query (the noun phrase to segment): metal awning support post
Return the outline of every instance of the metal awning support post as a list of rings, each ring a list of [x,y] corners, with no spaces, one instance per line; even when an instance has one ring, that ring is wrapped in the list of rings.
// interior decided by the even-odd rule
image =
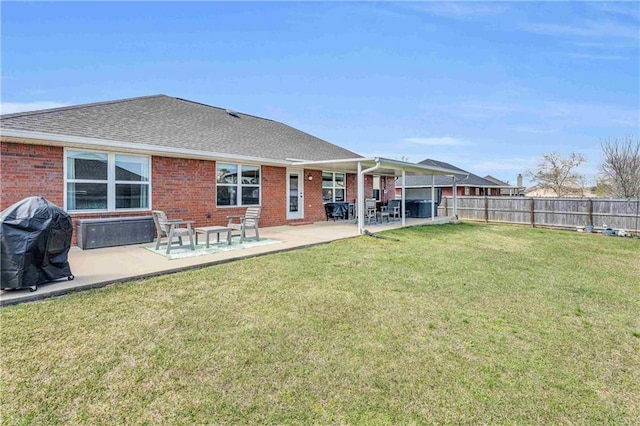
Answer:
[[[360,234],[364,234],[364,208],[365,210],[364,178],[367,173],[370,173],[381,167],[381,164],[379,160],[377,160],[375,165],[367,169],[363,170],[360,162],[358,162],[358,200],[359,206],[358,229]]]
[[[458,218],[457,207],[457,191],[456,180],[455,176],[452,177],[453,185],[452,187],[453,191],[453,214],[456,219]]]
[[[432,174],[431,194],[431,220],[434,221],[435,219],[435,192],[434,194],[435,188],[435,176],[436,175]]]
[[[357,219],[359,235],[363,233],[364,223],[364,177],[362,173],[362,167],[361,162],[357,162],[357,198],[356,202],[357,206]]]
[[[405,188],[406,181],[405,180],[406,174],[404,168],[402,171],[402,181],[401,202],[401,211],[402,225],[404,228],[405,224],[405,217],[406,213],[405,206],[405,199],[406,195]]]

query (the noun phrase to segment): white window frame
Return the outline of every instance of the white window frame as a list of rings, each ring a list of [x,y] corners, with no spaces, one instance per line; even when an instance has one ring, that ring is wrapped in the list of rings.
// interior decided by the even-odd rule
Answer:
[[[328,173],[332,174],[332,188],[324,187],[324,175],[322,178],[322,194],[323,204],[331,202],[336,202],[336,189],[344,189],[344,200],[340,202],[346,202],[347,198],[347,172],[337,172],[324,170],[322,174]],[[332,201],[324,201],[324,189],[332,189]],[[340,174],[344,176],[344,186],[336,186],[336,174]]]
[[[64,182],[63,195],[64,209],[69,212],[76,213],[93,213],[116,212],[129,212],[148,211],[152,210],[152,188],[151,184],[152,180],[152,168],[151,157],[147,155],[132,154],[128,153],[93,150],[78,148],[66,148],[65,146],[63,165]],[[68,179],[68,152],[78,152],[96,154],[107,154],[107,209],[80,209],[68,210],[68,183],[105,183],[104,180]],[[147,194],[148,198],[148,207],[142,208],[116,208],[116,184],[131,184],[132,181],[115,181],[116,169],[116,155],[123,155],[143,158],[147,159],[149,174],[147,182],[140,182],[134,181],[134,183],[148,186]]]
[[[262,199],[262,180],[263,174],[261,165],[236,163],[217,161],[215,166],[216,168],[216,208],[231,208],[255,206],[260,206]],[[225,164],[237,166],[237,183],[233,184],[218,183],[217,179],[218,173],[218,168],[219,164]],[[236,186],[236,204],[232,205],[217,205],[217,192],[219,186],[231,187]],[[259,175],[259,179],[258,184],[242,184],[242,166],[253,167],[258,167]],[[259,195],[258,204],[242,204],[242,187],[254,187],[258,186]]]

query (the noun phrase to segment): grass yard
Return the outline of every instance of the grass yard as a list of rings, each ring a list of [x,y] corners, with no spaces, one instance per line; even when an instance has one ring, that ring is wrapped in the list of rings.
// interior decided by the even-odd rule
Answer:
[[[509,226],[464,224],[400,229],[385,233],[401,242],[364,237],[177,274],[1,309],[2,424],[265,424],[417,424],[428,423],[547,424],[637,424],[640,417],[640,240]]]

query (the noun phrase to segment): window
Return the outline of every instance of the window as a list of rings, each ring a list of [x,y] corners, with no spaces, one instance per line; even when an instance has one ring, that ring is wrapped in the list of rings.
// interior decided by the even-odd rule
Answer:
[[[323,198],[323,203],[332,202],[344,202],[346,199],[346,177],[345,173],[329,172],[323,172],[322,176]]]
[[[217,163],[217,206],[235,206],[260,205],[260,166],[256,166],[236,164]]]
[[[149,207],[149,162],[148,157],[143,157],[128,155],[121,155],[115,154],[115,176],[116,210],[123,209],[140,209]]]
[[[66,211],[108,211],[148,209],[150,205],[150,158],[146,156],[97,152],[66,150],[65,172],[66,200]]]
[[[381,180],[380,176],[373,176],[373,198],[380,202],[381,199],[380,194],[380,190]]]

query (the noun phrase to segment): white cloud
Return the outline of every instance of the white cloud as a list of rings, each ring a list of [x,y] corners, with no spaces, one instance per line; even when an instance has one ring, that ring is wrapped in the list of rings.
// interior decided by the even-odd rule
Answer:
[[[620,24],[612,21],[589,21],[576,25],[571,25],[559,23],[532,23],[523,25],[523,30],[542,35],[557,36],[567,36],[590,37],[594,38],[605,37],[637,39],[638,33],[638,28],[634,26]]]
[[[403,139],[403,142],[420,145],[431,146],[470,146],[471,144],[463,140],[451,137],[414,137]]]
[[[619,55],[607,55],[587,54],[575,53],[568,55],[574,58],[580,59],[595,60],[603,60],[608,61],[615,60],[613,61],[622,60],[627,60],[631,58]]]
[[[637,44],[638,44],[636,40],[625,40],[613,42],[611,41],[596,42],[594,41],[580,41],[572,42],[571,45],[583,48],[601,50],[608,51],[612,50],[616,50],[637,49]]]
[[[541,128],[525,126],[517,126],[519,127],[514,127],[509,130],[511,130],[524,133],[541,134],[550,134],[559,132],[559,128]]]
[[[616,14],[625,15],[633,18],[640,19],[640,10],[636,2],[629,2],[609,3],[595,2],[590,4],[590,6],[598,10],[605,12]]]
[[[69,104],[47,101],[36,101],[34,102],[20,103],[8,102],[4,102],[0,103],[0,114],[9,114],[13,113],[46,109],[68,106]]]
[[[497,15],[505,12],[507,8],[504,4],[496,3],[464,2],[430,2],[421,4],[411,4],[412,9],[426,12],[435,15],[455,19],[466,19]]]
[[[640,126],[640,111],[636,108],[612,104],[593,104],[551,101],[531,99],[525,99],[518,102],[506,102],[502,104],[471,101],[447,104],[440,104],[436,107],[424,107],[423,109],[430,112],[432,120],[439,119],[440,116],[473,119],[482,118],[485,124],[499,120],[503,123],[514,122],[508,128],[515,131],[531,133],[553,133],[571,126],[579,126],[583,125],[601,127],[625,125],[636,128]]]
[[[513,171],[514,172],[524,173],[527,169],[535,166],[535,159],[511,158],[506,158],[499,161],[488,161],[472,164],[472,170],[477,170],[477,173],[489,174],[497,172]]]

